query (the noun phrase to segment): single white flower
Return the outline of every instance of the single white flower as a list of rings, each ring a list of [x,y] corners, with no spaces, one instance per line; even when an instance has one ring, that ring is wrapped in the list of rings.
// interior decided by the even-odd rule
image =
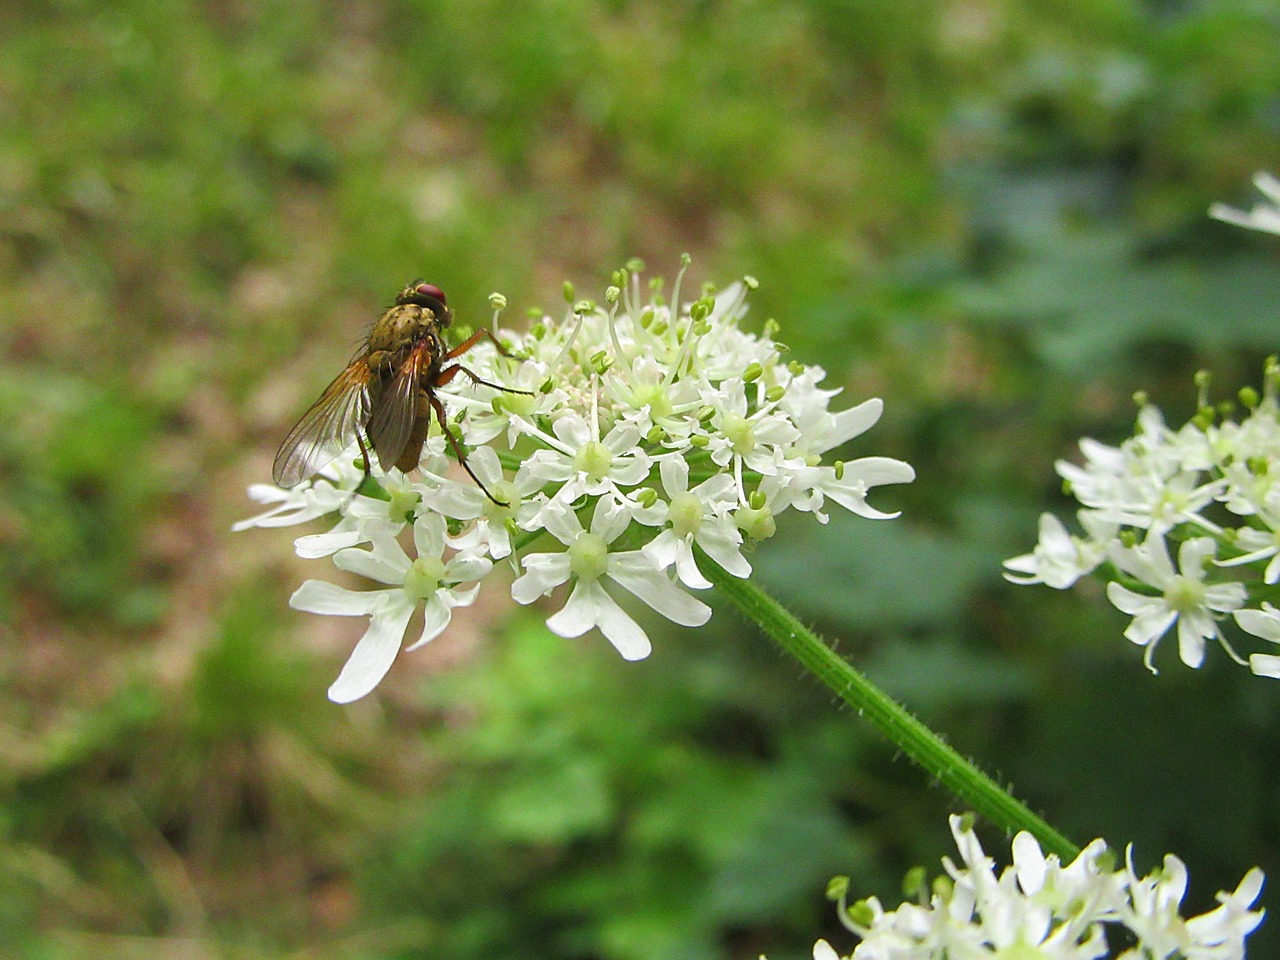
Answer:
[[[346,548],[333,556],[336,566],[388,585],[388,590],[352,591],[324,581],[308,580],[290,598],[292,608],[320,614],[369,617],[371,623],[328,693],[330,699],[341,704],[364,697],[382,680],[398,653],[410,618],[420,604],[424,611],[423,631],[418,640],[405,649],[412,650],[438,636],[449,625],[454,607],[470,605],[479,591],[479,582],[493,567],[487,558],[460,553],[445,562],[445,518],[429,514],[416,520],[413,533],[416,556],[412,561],[392,535],[384,531],[373,535],[372,549]]]
[[[1004,561],[1004,577],[1011,582],[1021,584],[1042,583],[1055,589],[1065,589],[1073,585],[1079,578],[1092,572],[1104,560],[1109,544],[1117,529],[1116,523],[1102,520],[1094,511],[1082,510],[1076,515],[1091,536],[1083,539],[1072,536],[1057,517],[1049,513],[1042,513],[1039,522],[1039,539],[1033,552]]]
[[[381,498],[354,494],[341,505],[341,520],[326,533],[302,536],[295,540],[295,551],[300,558],[311,559],[330,556],[342,549],[357,546],[371,540],[375,532],[386,531],[393,535],[403,529],[420,509],[426,485],[411,480],[399,470],[392,469],[380,478],[379,483],[387,497]]]
[[[286,490],[271,484],[252,484],[248,489],[248,495],[256,502],[273,505],[270,509],[253,517],[235,523],[232,527],[233,532],[240,532],[255,527],[280,527],[305,523],[339,510],[363,477],[363,472],[355,467],[349,457],[338,458],[319,472],[315,478]]]
[[[589,530],[584,530],[572,510],[554,500],[542,512],[546,529],[569,548],[561,553],[534,553],[521,558],[525,573],[512,584],[512,595],[520,604],[529,604],[572,578],[575,584],[563,608],[547,620],[547,626],[559,635],[571,639],[597,627],[627,661],[646,658],[653,648],[646,633],[604,589],[603,581],[610,581],[637,597],[664,617],[684,626],[700,626],[710,618],[711,609],[676,586],[643,550],[610,551],[609,547],[629,525],[628,512],[615,501],[603,497],[596,505]]]
[[[1152,533],[1140,544],[1128,549],[1117,545],[1111,551],[1111,559],[1121,569],[1160,592],[1154,596],[1134,591],[1116,582],[1108,583],[1107,596],[1117,608],[1134,618],[1123,634],[1133,643],[1146,647],[1143,664],[1156,673],[1152,660],[1158,640],[1177,622],[1180,659],[1188,666],[1197,668],[1203,663],[1205,639],[1216,638],[1233,659],[1238,659],[1223,638],[1218,626],[1219,615],[1229,613],[1243,606],[1247,598],[1245,587],[1237,582],[1206,584],[1206,564],[1213,556],[1216,546],[1212,538],[1204,537],[1184,541],[1179,548],[1179,569],[1174,569],[1163,537]]]
[[[596,496],[612,494],[622,498],[624,489],[636,486],[648,476],[652,458],[641,447],[639,429],[632,423],[618,423],[602,439],[598,417],[591,423],[577,412],[569,412],[554,421],[550,434],[531,425],[526,431],[547,445],[536,451],[523,462],[517,475],[517,484],[530,480],[562,484],[555,498],[570,504],[583,495]]]
[[[706,589],[712,585],[698,570],[693,552],[694,542],[723,568],[734,576],[745,578],[751,574],[751,566],[741,553],[742,537],[729,509],[737,506],[732,477],[722,473],[714,475],[690,490],[688,486],[688,464],[683,458],[665,458],[660,465],[660,475],[669,501],[662,504],[664,529],[642,549],[661,571],[674,565],[680,582],[693,589]]]
[[[1188,960],[1244,960],[1244,939],[1261,923],[1263,911],[1248,911],[1261,891],[1264,874],[1256,867],[1247,872],[1234,893],[1218,893],[1219,907],[1212,912],[1184,920],[1179,911],[1187,888],[1188,876],[1185,864],[1171,853],[1165,856],[1161,867],[1144,877],[1137,876],[1132,867],[1130,851],[1126,864],[1129,897],[1118,917],[1137,937],[1144,951],[1139,957],[1182,957]]]

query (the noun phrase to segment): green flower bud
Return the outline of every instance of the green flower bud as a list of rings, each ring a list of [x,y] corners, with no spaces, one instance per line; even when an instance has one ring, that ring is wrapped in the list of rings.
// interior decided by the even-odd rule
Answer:
[[[848,876],[834,876],[828,882],[825,895],[828,900],[837,901],[844,897],[848,892],[850,880]]]

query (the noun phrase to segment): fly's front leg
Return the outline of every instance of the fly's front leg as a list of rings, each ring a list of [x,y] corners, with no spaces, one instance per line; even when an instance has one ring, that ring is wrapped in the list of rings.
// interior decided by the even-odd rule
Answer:
[[[443,360],[452,360],[462,355],[474,347],[482,337],[486,337],[492,342],[500,354],[509,358],[515,359],[487,327],[483,327],[453,349],[444,354]]]
[[[464,354],[476,345],[482,337],[486,337],[491,341],[502,356],[515,359],[503,346],[488,328],[482,328],[453,349],[445,353],[441,358],[442,362],[453,360]],[[533,392],[510,388],[484,380],[470,370],[458,364],[441,371],[434,386],[441,386],[449,382],[459,372],[466,374],[473,382],[506,392],[530,396],[534,396]]]

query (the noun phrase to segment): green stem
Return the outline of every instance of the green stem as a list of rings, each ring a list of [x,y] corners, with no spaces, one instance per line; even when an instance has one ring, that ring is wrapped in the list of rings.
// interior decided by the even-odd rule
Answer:
[[[753,622],[851,707],[973,810],[1010,833],[1026,830],[1036,837],[1045,853],[1056,853],[1064,863],[1075,858],[1079,848],[950,747],[941,738],[865,678],[773,598],[750,581],[731,575],[699,549],[697,553],[698,566],[719,591],[748,619]]]

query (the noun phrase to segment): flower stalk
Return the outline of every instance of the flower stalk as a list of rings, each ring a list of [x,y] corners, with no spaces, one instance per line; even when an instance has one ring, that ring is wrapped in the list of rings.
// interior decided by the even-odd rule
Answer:
[[[1025,831],[1035,837],[1044,851],[1072,860],[1081,849],[954,750],[936,734],[839,656],[823,639],[803,625],[792,613],[752,581],[734,577],[701,552],[698,556],[699,566],[718,591],[746,618],[757,625],[785,651],[926,771],[972,809],[1009,833]]]

